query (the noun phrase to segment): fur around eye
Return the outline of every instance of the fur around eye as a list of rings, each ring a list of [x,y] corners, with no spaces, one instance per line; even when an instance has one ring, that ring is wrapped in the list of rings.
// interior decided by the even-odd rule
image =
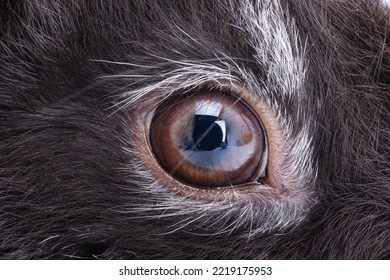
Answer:
[[[390,6],[383,0],[232,0],[226,1],[206,0],[167,1],[163,0],[108,0],[96,1],[74,0],[0,0],[0,259],[390,259]]]

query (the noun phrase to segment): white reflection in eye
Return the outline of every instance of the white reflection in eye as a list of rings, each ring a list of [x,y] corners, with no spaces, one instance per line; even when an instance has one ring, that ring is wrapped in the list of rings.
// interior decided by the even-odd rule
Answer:
[[[250,122],[244,114],[238,114],[233,110],[219,102],[211,101],[201,101],[196,103],[192,123],[185,127],[185,136],[181,143],[179,138],[177,146],[182,156],[190,162],[195,165],[211,170],[218,168],[224,170],[229,171],[237,169],[254,156],[256,149],[256,145],[264,145],[264,143],[257,143],[254,141],[253,132],[250,126]],[[190,139],[189,143],[184,141]]]

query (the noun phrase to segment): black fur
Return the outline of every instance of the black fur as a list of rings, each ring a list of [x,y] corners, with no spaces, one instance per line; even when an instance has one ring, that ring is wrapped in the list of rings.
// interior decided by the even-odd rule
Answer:
[[[316,129],[312,131],[314,151],[313,158],[318,169],[315,188],[316,205],[311,208],[304,221],[283,231],[272,230],[248,239],[242,234],[248,230],[245,223],[227,233],[218,233],[213,227],[213,220],[205,217],[200,226],[195,223],[168,233],[177,222],[175,216],[162,218],[147,216],[130,209],[151,204],[151,194],[140,190],[138,175],[127,168],[134,160],[123,148],[134,149],[129,140],[133,137],[129,118],[132,109],[115,107],[121,93],[160,80],[160,69],[170,70],[171,65],[162,63],[159,57],[190,61],[213,59],[216,53],[224,53],[231,57],[242,58],[243,67],[258,75],[259,79],[264,76],[261,66],[253,63],[253,48],[246,43],[246,34],[235,27],[234,18],[225,7],[224,1],[122,1],[1,0],[0,5],[0,259],[94,258],[111,259],[135,258],[224,259],[280,258],[313,259],[388,259],[390,255],[390,21],[389,10],[375,1],[350,1],[296,0],[282,1],[282,9],[295,21],[302,44],[306,46],[305,58],[306,72],[304,103],[287,103],[275,94],[273,102],[280,103],[293,121],[294,134],[304,125],[294,114],[301,109],[316,122]],[[154,70],[144,70],[149,79],[129,82],[123,79],[98,79],[103,76],[136,72],[130,66],[99,63],[97,59],[160,66]],[[201,48],[179,33],[179,28],[201,43]],[[227,221],[237,217],[225,217]]]

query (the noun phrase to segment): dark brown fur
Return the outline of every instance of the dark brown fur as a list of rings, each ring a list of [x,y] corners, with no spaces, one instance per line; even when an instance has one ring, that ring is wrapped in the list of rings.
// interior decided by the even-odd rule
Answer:
[[[312,156],[319,170],[314,191],[318,203],[312,207],[304,221],[282,231],[272,230],[248,239],[242,234],[248,230],[248,223],[244,223],[229,232],[219,233],[211,218],[173,231],[177,221],[175,215],[162,218],[131,211],[132,207],[149,206],[159,194],[142,193],[136,174],[123,169],[134,161],[124,150],[132,136],[127,119],[131,112],[115,107],[122,92],[160,80],[158,71],[172,67],[168,62],[165,66],[157,57],[197,60],[211,59],[217,51],[247,61],[246,68],[257,74],[260,80],[263,75],[261,67],[253,63],[251,47],[239,43],[246,40],[245,35],[234,28],[232,17],[219,1],[88,1],[2,0],[0,4],[0,259],[94,258],[111,259],[137,258],[224,259],[280,258],[309,259],[389,259],[390,252],[390,12],[376,1],[348,1],[298,0],[282,1],[283,10],[294,20],[306,49],[305,104],[281,104],[293,122],[293,134],[298,132],[304,124],[293,113],[300,110],[311,116],[317,125],[312,129],[314,152]],[[133,84],[120,79],[103,80],[98,77],[120,73],[138,73],[128,66],[97,63],[98,59],[157,65],[161,68],[143,73],[153,76],[144,82],[140,80]],[[179,27],[201,42],[203,47],[186,44],[174,34]],[[280,97],[274,96],[275,102],[284,102]]]

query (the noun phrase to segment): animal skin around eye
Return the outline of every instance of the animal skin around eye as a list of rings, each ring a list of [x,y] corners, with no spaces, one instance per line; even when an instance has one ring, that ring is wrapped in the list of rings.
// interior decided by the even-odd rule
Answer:
[[[390,6],[379,0],[350,0],[342,1],[300,0],[228,1],[188,0],[179,5],[174,1],[151,0],[69,1],[0,1],[0,259],[389,259],[390,253],[390,46]],[[201,99],[200,89],[207,89],[209,104],[222,92],[240,100],[252,113],[266,133],[268,152],[265,179],[252,186],[201,188],[169,173],[154,154],[150,136],[150,128],[161,104],[168,107],[176,100]],[[220,131],[229,130],[233,124],[221,118]],[[256,167],[245,171],[257,178]],[[229,145],[222,133],[221,143]]]

